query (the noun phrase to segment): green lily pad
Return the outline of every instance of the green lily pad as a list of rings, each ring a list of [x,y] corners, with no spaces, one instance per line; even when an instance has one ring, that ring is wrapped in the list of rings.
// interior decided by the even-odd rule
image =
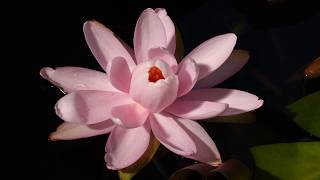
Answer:
[[[146,151],[139,160],[130,166],[126,168],[122,169],[118,171],[118,176],[120,180],[130,180],[145,166],[150,162],[157,151],[159,147],[160,143],[153,135],[150,140],[149,145]]]
[[[319,91],[302,98],[292,104],[288,106],[288,108],[294,115],[293,120],[301,127],[310,133],[318,137],[320,137],[320,91]]]
[[[256,179],[263,180],[320,180],[320,142],[297,142],[295,143],[288,143],[268,145],[259,146],[251,148],[255,161],[257,169],[256,174]]]

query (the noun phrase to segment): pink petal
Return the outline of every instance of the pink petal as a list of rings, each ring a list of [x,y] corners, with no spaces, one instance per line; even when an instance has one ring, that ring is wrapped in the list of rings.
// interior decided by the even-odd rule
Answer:
[[[223,116],[232,115],[238,114],[254,110],[258,108],[263,105],[263,100],[260,99],[256,96],[247,92],[231,89],[215,88],[211,88],[209,89],[199,89],[193,90],[189,93],[187,95],[183,96],[183,100],[209,101],[228,104],[228,108],[221,114],[219,114],[219,116]]]
[[[159,17],[165,29],[167,40],[167,49],[173,54],[175,54],[176,44],[175,28],[174,24],[171,19],[167,14],[166,10],[162,8],[156,8],[155,11]]]
[[[111,112],[113,117],[112,120],[117,124],[126,128],[134,128],[140,126],[145,123],[146,120],[149,114],[149,113],[145,108],[140,105],[136,103],[131,103],[133,104],[127,104],[114,107],[113,107]]]
[[[189,53],[184,59],[194,59],[197,64],[199,68],[199,76],[198,78],[199,80],[203,78],[219,68],[229,56],[232,51],[234,47],[236,42],[236,38],[235,34],[231,33],[227,33],[229,34],[220,35],[212,38],[208,40],[201,44]]]
[[[105,148],[106,152],[105,159],[108,168],[115,170],[124,168],[129,166],[138,160],[143,154],[146,150],[149,144],[150,136],[150,127],[149,123],[144,124],[146,125],[140,127],[129,129],[122,128],[118,126],[114,128],[109,137]]]
[[[166,33],[163,25],[160,19],[153,9],[147,8],[149,9],[144,10],[140,16],[138,20],[135,28],[134,37],[134,49],[136,57],[137,62],[138,64],[144,61],[148,61],[148,53],[149,49],[156,47],[165,47],[167,46]]]
[[[131,71],[134,68],[135,64],[134,60],[132,58],[129,53],[120,41],[114,36],[113,32],[100,23],[96,21],[92,20],[94,21],[88,21],[84,23],[83,29],[86,41],[91,51],[103,69],[107,72],[108,72],[109,65],[110,61],[116,57],[120,56],[126,59],[127,63]]]
[[[182,96],[188,93],[193,87],[197,81],[198,77],[199,71],[197,64],[191,59],[186,59],[186,60],[179,64],[179,69],[178,76],[179,82],[178,97]]]
[[[164,62],[160,60],[156,61],[147,61],[143,63],[138,65],[134,70],[132,75],[130,91],[130,96],[137,102],[143,106],[151,112],[160,112],[169,105],[176,99],[178,87],[178,79],[169,66]],[[155,66],[158,67],[162,72],[165,79],[161,79],[155,82],[149,82],[148,78],[149,76],[148,72],[150,68]]]
[[[175,117],[167,113],[162,112],[164,113],[158,113],[154,114],[149,117],[151,123],[151,127],[154,134],[157,139],[167,148],[173,152],[177,154],[185,156],[195,154],[197,150],[195,144],[195,143],[192,139],[187,133],[177,122]]]
[[[92,90],[115,91],[119,91],[113,87],[110,83],[105,73],[104,73],[97,71],[84,68],[76,67],[62,67],[54,69],[53,69],[49,67],[46,67],[41,69],[40,74],[43,78],[48,80],[55,85],[63,89],[64,92],[72,92],[80,90]]]
[[[68,122],[77,123],[93,124],[98,123],[111,118],[112,117],[111,113],[111,109],[116,106],[132,103],[134,102],[130,97],[125,94],[112,92],[102,91],[97,91],[90,90],[86,91],[77,91],[69,94],[60,99],[57,103],[55,107],[57,115],[62,119]]]
[[[197,150],[195,154],[184,156],[191,159],[192,159],[215,166],[221,164],[221,158],[218,150],[215,144],[211,138],[201,126],[196,122],[191,120],[183,119],[177,119],[177,122],[182,129],[190,136],[195,144]]]
[[[212,87],[222,82],[230,77],[242,69],[242,68],[247,62],[249,58],[249,54],[248,51],[242,50],[234,50],[231,54],[229,58],[225,61],[223,65],[209,75],[197,82],[195,86],[198,88],[205,88]]]
[[[114,127],[114,123],[110,120],[106,120],[96,124],[85,125],[83,124],[65,122],[60,125],[56,130],[56,131],[50,134],[49,139],[54,141],[57,140],[72,140],[77,139],[90,137],[109,133]]]
[[[220,103],[208,101],[189,101],[181,100],[177,99],[175,102],[165,109],[165,111],[175,115],[182,118],[197,120],[200,119],[204,119],[214,117],[220,114],[227,109],[227,104]]]
[[[117,58],[113,59],[111,64],[109,76],[110,81],[114,87],[123,92],[124,92],[128,93],[129,91],[131,78],[131,74],[130,70],[126,61],[123,57],[115,57]]]
[[[149,50],[149,59],[152,60],[162,60],[168,64],[171,68],[174,73],[177,71],[177,67],[178,65],[176,60],[173,54],[172,54],[167,50],[161,47],[157,47],[159,48],[153,48]]]

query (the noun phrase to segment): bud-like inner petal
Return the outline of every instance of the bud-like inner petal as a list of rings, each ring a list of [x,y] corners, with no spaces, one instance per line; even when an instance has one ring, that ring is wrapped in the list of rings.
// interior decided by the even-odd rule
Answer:
[[[177,96],[178,86],[178,79],[176,75],[172,71],[168,64],[161,60],[155,60],[153,61],[147,61],[140,64],[135,68],[132,75],[130,91],[130,96],[137,102],[143,106],[151,112],[159,112],[174,102]]]

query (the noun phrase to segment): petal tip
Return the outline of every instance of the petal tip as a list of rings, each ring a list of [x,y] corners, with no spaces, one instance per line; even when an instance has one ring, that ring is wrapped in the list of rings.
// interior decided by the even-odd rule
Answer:
[[[232,40],[236,41],[237,39],[237,37],[235,33],[229,33],[225,34],[227,36]]]
[[[107,169],[114,170],[118,170],[123,168],[125,167],[117,167],[112,163],[112,159],[110,155],[108,154],[110,153],[106,153],[104,158],[105,158],[106,165]]]
[[[110,33],[114,33],[112,31],[101,23],[94,19],[90,20],[89,20],[84,23],[83,28],[83,30],[86,34],[89,31],[91,31],[97,28],[102,28],[110,32]]]
[[[237,40],[237,37],[235,33],[225,33],[227,34],[223,34],[219,36],[224,39],[224,40],[229,42],[230,43],[235,45]]]
[[[159,16],[166,16],[167,14],[167,12],[165,8],[156,8],[155,11]]]
[[[89,20],[85,22],[84,22],[83,27],[84,33],[87,29],[91,29],[92,25],[98,21],[94,20]]]
[[[146,11],[152,12],[156,12],[151,8],[147,8],[142,12],[148,12]]]
[[[45,67],[41,69],[39,74],[41,74],[39,75],[45,79],[48,79],[52,74],[54,71],[54,69],[50,67]]]
[[[94,19],[90,19],[92,20],[88,20],[84,22],[84,26],[88,27],[92,25],[98,25],[102,23],[100,23],[96,20]]]
[[[48,137],[48,141],[56,141],[60,139],[56,136],[57,132],[56,131],[51,133],[50,133]]]
[[[256,109],[260,108],[264,103],[264,100],[260,99],[258,99],[258,101]]]
[[[116,170],[118,169],[114,167],[107,164],[106,167],[110,170]]]

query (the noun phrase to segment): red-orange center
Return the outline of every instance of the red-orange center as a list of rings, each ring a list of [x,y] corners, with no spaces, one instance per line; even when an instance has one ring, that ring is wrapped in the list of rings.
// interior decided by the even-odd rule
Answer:
[[[154,66],[152,67],[151,67],[148,73],[149,73],[149,79],[148,77],[149,82],[154,82],[154,83],[161,79],[165,79],[160,69],[155,66]]]

